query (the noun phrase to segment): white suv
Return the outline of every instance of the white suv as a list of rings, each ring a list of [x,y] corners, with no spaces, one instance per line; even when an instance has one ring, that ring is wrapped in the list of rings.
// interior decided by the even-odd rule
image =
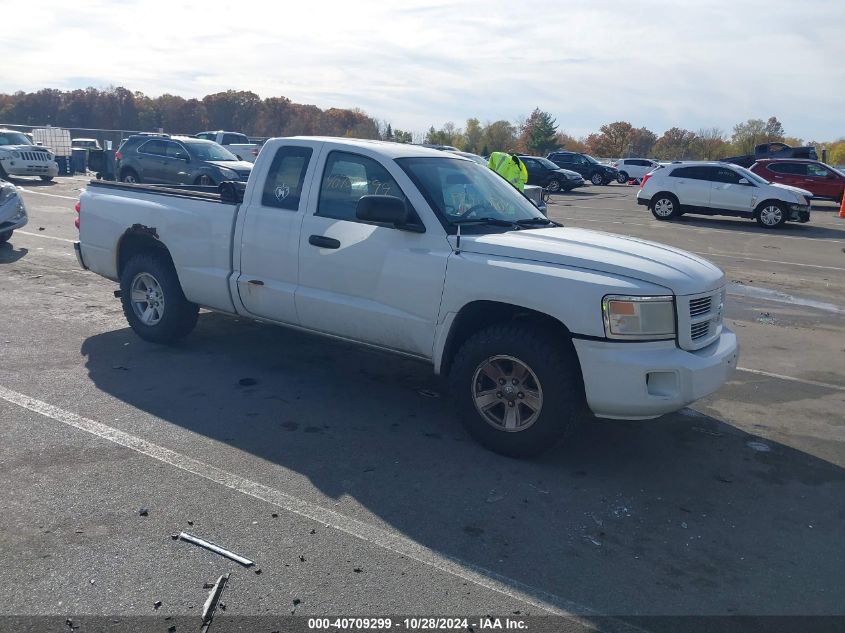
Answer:
[[[617,180],[620,184],[624,184],[633,179],[639,181],[648,173],[660,165],[656,162],[648,159],[636,158],[628,158],[624,159],[619,159],[611,164],[618,170]]]
[[[659,168],[645,176],[637,195],[638,204],[648,206],[657,220],[668,220],[687,213],[710,215],[724,215],[756,219],[761,226],[768,228],[780,227],[788,221],[809,222],[812,195],[809,191],[786,185],[771,183],[758,175],[740,166],[719,162],[682,162],[678,161]]]

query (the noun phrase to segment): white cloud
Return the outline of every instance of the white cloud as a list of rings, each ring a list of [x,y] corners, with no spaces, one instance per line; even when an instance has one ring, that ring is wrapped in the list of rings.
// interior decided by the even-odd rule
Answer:
[[[6,58],[0,78],[0,91],[118,85],[154,96],[167,92],[194,97],[228,89],[253,90],[263,97],[283,95],[295,101],[326,107],[359,107],[399,128],[419,130],[451,120],[461,126],[467,117],[513,120],[538,106],[554,115],[563,130],[576,134],[589,133],[609,121],[624,120],[659,132],[676,125],[692,129],[716,125],[728,130],[740,120],[778,116],[791,136],[824,139],[845,135],[840,116],[845,100],[845,46],[840,30],[845,21],[845,3],[830,0],[667,2],[655,0],[594,0],[500,2],[496,0],[406,1],[218,2],[161,1],[41,0],[36,24],[28,7],[18,4],[4,8]]]

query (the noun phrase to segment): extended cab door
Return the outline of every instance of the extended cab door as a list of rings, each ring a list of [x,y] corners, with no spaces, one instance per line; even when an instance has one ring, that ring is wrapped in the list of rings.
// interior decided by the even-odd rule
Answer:
[[[302,225],[300,244],[300,269],[296,306],[303,327],[425,357],[431,359],[436,324],[445,278],[446,264],[451,251],[444,232],[428,229],[417,219],[418,231],[403,229],[361,221],[356,218],[357,201],[364,195],[388,195],[402,198],[413,209],[408,193],[420,203],[424,203],[409,179],[393,161],[383,163],[375,154],[333,150],[320,159],[322,170]],[[397,181],[402,181],[408,191],[403,191]]]
[[[270,166],[264,171],[252,173],[251,178],[256,178],[256,184],[246,205],[236,238],[239,242],[239,272],[236,277],[236,290],[245,310],[252,315],[294,325],[299,322],[295,304],[295,292],[298,278],[299,232],[309,194],[315,162],[314,150],[308,143],[292,140],[278,148],[271,162],[269,155],[263,164]]]
[[[702,167],[710,173],[711,186],[710,199],[710,207],[718,209],[745,213],[751,215],[758,200],[758,188],[746,179],[745,185],[740,183],[744,178],[741,174],[728,167]]]

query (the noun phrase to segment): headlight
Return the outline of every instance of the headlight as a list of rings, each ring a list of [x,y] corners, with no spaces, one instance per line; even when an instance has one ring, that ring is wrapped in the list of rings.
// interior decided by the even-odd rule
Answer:
[[[21,155],[18,151],[14,151],[10,154],[12,154],[12,157],[17,159],[21,157]]]
[[[649,296],[645,297],[609,295],[602,300],[602,311],[606,336],[614,339],[618,338],[640,340],[673,339],[676,334],[674,300],[673,296]]]
[[[16,189],[11,183],[5,183],[0,186],[0,203],[5,203],[9,199],[16,195]]]

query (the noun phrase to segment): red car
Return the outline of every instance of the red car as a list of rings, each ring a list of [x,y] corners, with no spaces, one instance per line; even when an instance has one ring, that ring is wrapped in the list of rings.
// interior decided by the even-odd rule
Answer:
[[[749,169],[760,176],[774,183],[795,186],[809,191],[817,198],[825,198],[834,200],[841,203],[845,186],[845,174],[831,168],[823,163],[817,161],[804,159],[760,159]]]

